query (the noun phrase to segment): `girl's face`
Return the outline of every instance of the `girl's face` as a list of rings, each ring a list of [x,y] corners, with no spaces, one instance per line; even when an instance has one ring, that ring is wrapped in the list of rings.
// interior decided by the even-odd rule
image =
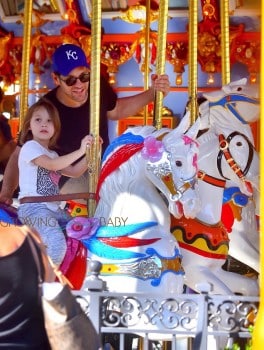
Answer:
[[[46,147],[48,146],[49,142],[49,141],[54,134],[55,130],[53,121],[50,117],[47,111],[44,107],[39,107],[38,109],[33,112],[32,117],[30,123],[30,128],[32,132],[33,136],[33,139],[37,141]]]

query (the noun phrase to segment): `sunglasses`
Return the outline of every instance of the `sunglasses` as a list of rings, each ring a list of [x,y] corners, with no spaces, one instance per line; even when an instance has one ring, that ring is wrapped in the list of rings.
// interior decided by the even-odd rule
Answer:
[[[62,79],[59,75],[60,80],[61,80],[68,86],[72,86],[76,83],[78,79],[83,83],[85,83],[89,81],[90,79],[90,73],[83,73],[78,76],[80,77],[69,76],[65,79]]]

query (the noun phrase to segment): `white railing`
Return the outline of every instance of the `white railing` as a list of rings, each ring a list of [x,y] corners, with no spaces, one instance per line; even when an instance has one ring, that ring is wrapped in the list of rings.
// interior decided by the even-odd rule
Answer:
[[[143,293],[138,294],[132,293],[123,294],[107,292],[105,284],[100,278],[97,272],[93,272],[91,276],[87,278],[81,291],[75,292],[78,299],[93,323],[96,329],[102,336],[103,341],[107,344],[107,339],[116,338],[114,350],[134,350],[165,349],[162,344],[169,344],[169,350],[221,350],[225,348],[232,348],[232,344],[242,339],[252,337],[248,327],[253,324],[258,310],[259,298],[233,295],[214,295],[208,293],[208,285],[200,285],[201,294],[162,295]]]

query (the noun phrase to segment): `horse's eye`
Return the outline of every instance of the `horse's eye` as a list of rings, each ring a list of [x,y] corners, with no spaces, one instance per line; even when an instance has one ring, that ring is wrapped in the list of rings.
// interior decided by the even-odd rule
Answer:
[[[238,87],[237,90],[237,91],[241,91],[242,89],[242,87]]]
[[[176,162],[175,160],[175,165],[178,167],[182,167],[182,161],[178,160]]]

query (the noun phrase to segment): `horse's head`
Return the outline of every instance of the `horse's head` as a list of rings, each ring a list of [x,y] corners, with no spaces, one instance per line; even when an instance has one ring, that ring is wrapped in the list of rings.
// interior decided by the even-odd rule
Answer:
[[[229,83],[231,84],[224,85],[221,89],[211,92],[202,94],[208,100],[200,105],[199,109],[201,117],[201,128],[204,129],[213,127],[216,131],[219,135],[219,130],[223,130],[223,128],[233,126],[235,130],[247,132],[247,137],[253,138],[248,124],[257,121],[259,118],[260,109],[259,92],[259,86],[256,84],[248,84],[246,78]]]
[[[198,149],[198,144],[195,139],[199,129],[199,120],[189,128],[190,122],[189,114],[186,114],[177,128],[170,131],[158,138],[151,136],[145,139],[144,146],[141,153],[142,157],[147,160],[146,167],[147,176],[159,190],[163,193],[167,200],[169,205],[169,209],[172,215],[179,218],[184,214],[187,217],[195,217],[200,208],[200,202],[195,188],[197,171]]]
[[[253,194],[253,187],[257,192],[259,189],[259,156],[250,140],[243,134],[237,131],[233,131],[226,137],[222,134],[219,135],[219,151],[217,159],[218,170],[223,178],[236,184],[245,195],[252,196]]]
[[[251,141],[245,134],[231,129],[225,136],[222,132],[218,135],[209,131],[203,134],[197,139],[199,143],[199,156],[198,165],[199,169],[198,176],[199,180],[206,182],[219,188],[223,188],[233,186],[239,187],[240,191],[248,196],[252,196],[253,190],[259,191],[259,155]]]

